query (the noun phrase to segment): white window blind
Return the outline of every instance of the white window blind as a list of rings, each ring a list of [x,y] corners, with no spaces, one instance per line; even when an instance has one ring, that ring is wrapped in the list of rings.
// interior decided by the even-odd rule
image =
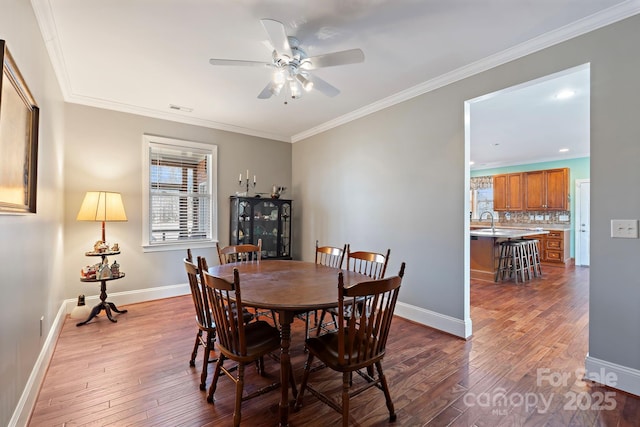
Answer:
[[[169,140],[165,138],[151,138],[146,140],[147,174],[148,219],[145,225],[147,229],[143,241],[143,245],[156,246],[186,243],[188,247],[197,242],[212,242],[214,238],[214,211],[215,201],[213,188],[215,160],[213,146],[185,141]]]

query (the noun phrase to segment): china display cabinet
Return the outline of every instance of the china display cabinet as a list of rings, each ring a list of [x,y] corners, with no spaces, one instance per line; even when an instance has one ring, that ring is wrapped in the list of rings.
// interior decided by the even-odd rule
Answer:
[[[292,200],[268,198],[231,196],[230,223],[230,245],[245,244],[258,244],[258,239],[262,239],[262,251],[261,258],[266,259],[291,259],[291,224]]]

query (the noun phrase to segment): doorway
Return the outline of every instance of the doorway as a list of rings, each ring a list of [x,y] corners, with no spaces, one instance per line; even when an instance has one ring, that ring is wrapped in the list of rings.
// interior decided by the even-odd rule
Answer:
[[[466,187],[470,188],[471,178],[508,173],[526,172],[532,170],[553,169],[577,159],[584,159],[578,166],[577,162],[571,163],[571,208],[571,212],[512,212],[504,216],[509,223],[514,216],[533,227],[539,222],[546,225],[555,221],[569,227],[569,220],[573,231],[571,252],[578,265],[589,265],[589,245],[588,212],[590,117],[590,63],[579,66],[465,101],[465,131]],[[470,235],[465,231],[465,319],[470,310],[469,243]],[[584,207],[578,220],[578,190],[572,187],[580,181],[580,190],[585,192],[580,199]],[[563,91],[564,86],[576,85],[577,91]],[[465,206],[468,213],[473,206],[469,197]],[[582,237],[577,244],[578,235]]]

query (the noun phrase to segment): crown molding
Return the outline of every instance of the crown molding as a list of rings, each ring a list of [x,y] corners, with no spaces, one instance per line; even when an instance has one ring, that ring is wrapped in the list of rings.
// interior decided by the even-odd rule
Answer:
[[[286,136],[264,132],[248,128],[241,127],[199,118],[168,112],[145,108],[138,106],[115,102],[102,99],[75,95],[65,96],[66,102],[132,114],[148,117],[204,127],[214,129],[274,140],[286,142],[291,142],[290,138]]]
[[[294,143],[371,114],[437,89],[472,76],[568,40],[640,13],[640,0],[629,0],[560,28],[549,32],[508,49],[442,75],[405,90],[310,129],[292,136],[291,140]]]
[[[432,79],[304,131],[289,137],[207,120],[156,110],[73,94],[66,69],[64,57],[58,41],[57,30],[50,4],[51,0],[30,0],[64,98],[66,102],[90,106],[150,117],[275,140],[294,143],[392,106],[498,66],[621,20],[640,13],[640,0],[628,0],[602,11],[493,55]]]

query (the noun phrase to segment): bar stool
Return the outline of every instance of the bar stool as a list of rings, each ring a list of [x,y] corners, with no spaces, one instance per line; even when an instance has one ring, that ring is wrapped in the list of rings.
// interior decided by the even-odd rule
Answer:
[[[541,264],[539,248],[539,240],[535,239],[525,239],[519,240],[523,242],[527,245],[526,249],[529,260],[530,269],[533,273],[534,277],[542,276]]]
[[[517,285],[518,281],[518,276],[520,276],[520,280],[524,282],[529,278],[530,280],[530,272],[529,268],[530,262],[526,254],[526,248],[527,244],[525,242],[514,240],[508,240],[500,243],[500,255],[498,265],[495,276],[494,281],[504,280],[506,275],[508,274],[509,279],[513,277]]]

